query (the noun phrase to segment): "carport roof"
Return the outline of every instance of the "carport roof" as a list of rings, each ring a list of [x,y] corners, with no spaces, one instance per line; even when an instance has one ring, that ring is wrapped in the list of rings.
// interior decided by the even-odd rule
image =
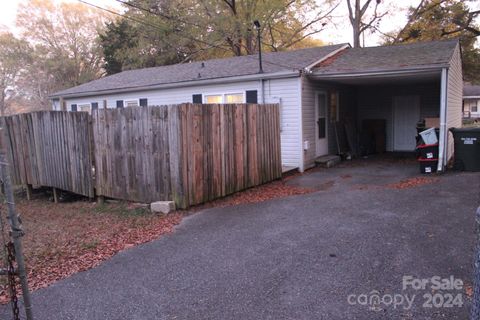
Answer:
[[[459,40],[450,40],[446,41],[436,41],[386,46],[358,48],[348,48],[325,60],[311,70],[316,75],[350,74],[357,73],[380,72],[385,71],[409,70],[427,68],[448,66]]]

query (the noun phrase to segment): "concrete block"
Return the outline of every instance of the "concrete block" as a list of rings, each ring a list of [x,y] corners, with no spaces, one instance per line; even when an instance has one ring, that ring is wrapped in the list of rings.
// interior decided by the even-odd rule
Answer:
[[[340,163],[341,161],[341,157],[336,155],[325,155],[327,156],[323,156],[316,159],[315,162],[318,165],[326,168],[330,168]]]
[[[150,208],[152,212],[157,213],[162,213],[166,214],[171,212],[175,210],[175,203],[172,201],[158,201],[150,204]]]

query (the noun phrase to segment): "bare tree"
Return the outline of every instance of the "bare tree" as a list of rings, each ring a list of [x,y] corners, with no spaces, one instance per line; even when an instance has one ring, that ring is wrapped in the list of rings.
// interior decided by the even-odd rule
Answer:
[[[379,13],[378,8],[381,3],[381,0],[366,0],[362,5],[360,0],[346,0],[348,8],[349,14],[349,19],[352,26],[353,32],[353,43],[354,47],[360,47],[360,38],[362,34],[369,29],[375,28],[375,24],[379,22],[381,18],[385,16],[388,12]],[[368,10],[373,3],[373,13],[370,15],[366,14]],[[364,20],[368,17],[367,21]],[[352,1],[354,2],[352,6]]]
[[[14,98],[16,94],[16,90],[15,90],[20,73],[24,70],[28,49],[28,43],[18,39],[10,33],[2,33],[0,36],[0,115],[3,116],[8,108],[8,102]]]

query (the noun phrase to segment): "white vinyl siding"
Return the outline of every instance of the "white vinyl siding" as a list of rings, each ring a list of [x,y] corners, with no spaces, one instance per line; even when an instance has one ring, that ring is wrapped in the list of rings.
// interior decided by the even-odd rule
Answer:
[[[235,93],[244,92],[247,90],[258,90],[259,100],[261,102],[261,87],[259,81],[247,81],[235,83],[185,87],[179,88],[159,89],[147,91],[122,93],[76,98],[64,98],[68,105],[74,103],[78,104],[96,102],[99,104],[99,108],[103,108],[103,101],[106,100],[107,104],[107,108],[116,108],[116,100],[123,100],[125,102],[129,100],[148,99],[148,105],[152,106],[157,105],[163,105],[183,103],[192,103],[192,95],[197,94],[202,94],[204,98],[207,95],[217,95],[227,93]]]
[[[261,80],[222,84],[207,85],[165,89],[159,89],[147,91],[114,94],[77,98],[65,98],[67,105],[97,102],[100,110],[102,108],[106,99],[107,108],[116,108],[116,100],[124,100],[125,104],[129,100],[138,100],[140,98],[148,99],[148,105],[163,105],[185,103],[191,103],[193,94],[202,94],[204,103],[208,95],[218,95],[225,99],[232,101],[238,101],[240,93],[244,102],[245,100],[245,92],[249,90],[256,90],[258,94],[258,103],[279,103],[281,112],[281,141],[282,163],[283,166],[301,167],[301,140],[299,82],[299,77],[291,77],[293,78],[265,80],[263,85],[265,92],[265,97],[262,96],[262,82]],[[57,105],[58,110],[61,108]]]
[[[447,91],[447,110],[446,125],[447,129],[454,127],[462,127],[462,110],[463,88],[463,78],[460,51],[459,45],[457,45],[453,56],[450,62],[450,66],[448,70]],[[454,153],[454,143],[452,134],[448,131],[447,144],[447,153],[446,164],[450,160]]]
[[[302,156],[301,127],[301,106],[300,87],[301,85],[299,76],[294,78],[280,79],[276,79],[265,81],[264,85],[265,91],[265,103],[279,103],[280,107],[281,129],[281,153],[283,166],[296,167],[303,171]],[[259,96],[259,104],[263,101]]]
[[[304,154],[304,164],[305,168],[309,168],[315,166],[316,150],[316,138],[315,134],[316,130],[315,109],[315,91],[318,90],[318,85],[306,78],[302,78],[302,108],[303,134],[302,141],[309,143],[309,149],[302,151]]]

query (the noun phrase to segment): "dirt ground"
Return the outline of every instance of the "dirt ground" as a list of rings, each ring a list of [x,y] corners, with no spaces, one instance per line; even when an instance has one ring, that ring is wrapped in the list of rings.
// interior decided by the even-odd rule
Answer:
[[[146,205],[113,201],[101,205],[83,198],[74,197],[57,204],[53,203],[50,195],[43,190],[36,191],[32,200],[27,201],[22,190],[16,193],[16,208],[22,219],[25,235],[22,239],[28,274],[30,290],[36,290],[78,272],[90,269],[123,250],[155,239],[165,234],[170,233],[183,217],[205,208],[230,206],[245,203],[259,202],[274,198],[313,192],[313,189],[289,186],[285,183],[297,174],[202,205],[191,208],[187,211],[177,211],[168,215],[157,215],[150,212]],[[8,302],[8,295],[5,283],[0,283],[0,303]],[[2,203],[1,214],[6,211]]]

